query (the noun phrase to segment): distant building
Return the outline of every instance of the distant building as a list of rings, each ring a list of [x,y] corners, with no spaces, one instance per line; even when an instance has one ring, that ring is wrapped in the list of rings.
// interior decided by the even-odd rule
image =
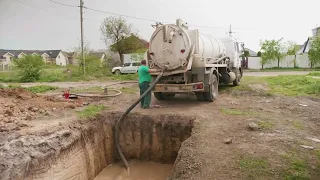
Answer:
[[[307,38],[307,40],[305,42],[297,52],[297,54],[301,54],[308,53],[311,47],[311,45],[312,39],[318,35],[320,35],[320,27],[316,27],[318,28],[312,29],[312,36]]]
[[[257,57],[257,53],[254,51],[248,48],[245,48],[246,51],[248,51],[251,57]]]
[[[19,59],[26,55],[38,55],[42,57],[44,61],[48,64],[55,64],[63,66],[66,66],[68,63],[68,57],[61,51],[63,50],[10,50],[0,49],[0,65],[9,65],[13,62],[11,61],[16,58]]]

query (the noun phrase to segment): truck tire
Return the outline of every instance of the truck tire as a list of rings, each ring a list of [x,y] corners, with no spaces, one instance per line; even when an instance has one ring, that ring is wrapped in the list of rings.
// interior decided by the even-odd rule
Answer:
[[[164,100],[164,99],[161,92],[154,92],[154,95],[157,100]]]
[[[175,97],[175,94],[173,93],[168,94],[166,93],[167,94],[160,92],[154,92],[154,95],[157,100],[169,100]]]
[[[175,94],[173,93],[162,93],[162,98],[165,100],[169,100],[174,98],[175,96]]]
[[[218,93],[218,81],[216,75],[212,74],[211,75],[211,84],[209,86],[209,92],[205,92],[203,93],[204,97],[205,100],[211,102],[215,101],[217,99]]]
[[[236,78],[233,82],[233,86],[239,86],[240,85],[241,77],[242,77],[241,72],[239,69],[235,69],[234,72],[236,74]]]
[[[195,92],[195,94],[197,98],[198,101],[204,101],[205,100],[204,95],[204,93],[202,92]]]

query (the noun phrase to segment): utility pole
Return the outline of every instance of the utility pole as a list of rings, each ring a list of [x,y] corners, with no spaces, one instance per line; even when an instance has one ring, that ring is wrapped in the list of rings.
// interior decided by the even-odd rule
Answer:
[[[83,71],[84,75],[86,74],[86,70],[85,66],[86,62],[85,64],[83,45],[84,44],[83,39],[83,0],[80,0],[80,13],[81,29],[81,58],[83,65]]]
[[[229,37],[232,37],[232,34],[236,32],[233,32],[231,26],[231,25],[230,23],[229,33],[228,31]]]

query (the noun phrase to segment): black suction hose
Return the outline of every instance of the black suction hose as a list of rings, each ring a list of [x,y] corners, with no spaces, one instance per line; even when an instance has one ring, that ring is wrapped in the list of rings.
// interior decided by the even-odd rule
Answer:
[[[121,148],[119,140],[119,126],[120,126],[122,122],[130,111],[139,103],[142,99],[143,98],[151,91],[160,79],[162,77],[163,73],[163,72],[159,74],[148,89],[140,96],[140,98],[131,105],[120,118],[117,123],[115,127],[115,137],[116,147],[119,154],[121,158],[121,159],[124,163],[128,172],[129,172],[129,165],[121,149]]]

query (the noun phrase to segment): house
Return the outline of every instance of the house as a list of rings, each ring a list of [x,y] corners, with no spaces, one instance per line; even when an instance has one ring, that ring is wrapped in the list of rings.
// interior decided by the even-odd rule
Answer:
[[[26,55],[38,55],[42,57],[44,61],[48,64],[55,64],[63,66],[66,66],[68,63],[68,57],[61,51],[63,50],[10,50],[0,49],[0,64],[5,64],[3,65],[11,64],[13,59],[15,58],[19,59]]]
[[[4,52],[0,51],[0,65],[10,65],[12,63],[14,56],[15,55],[9,52]]]
[[[300,48],[297,52],[297,54],[301,54],[308,53],[311,47],[311,45],[312,39],[318,35],[320,35],[320,27],[316,27],[318,28],[312,29],[312,36],[307,38],[307,40],[305,42]]]
[[[92,55],[100,59],[100,60],[104,60],[106,57],[106,56],[105,52],[99,51],[95,52],[91,52],[90,55]]]
[[[248,51],[251,58],[252,57],[257,57],[257,53],[254,51],[248,48],[245,48],[245,51]]]

